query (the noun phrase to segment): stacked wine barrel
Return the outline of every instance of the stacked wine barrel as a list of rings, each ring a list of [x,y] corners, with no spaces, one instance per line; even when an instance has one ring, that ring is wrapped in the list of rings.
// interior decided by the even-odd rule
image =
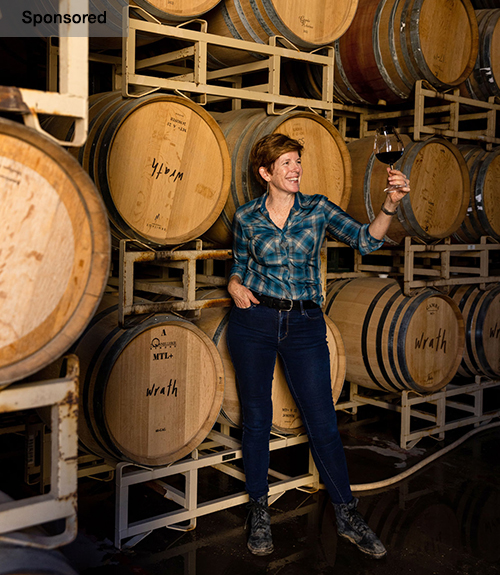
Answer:
[[[3,230],[0,241],[0,251],[2,255],[0,308],[2,320],[0,330],[0,388],[38,372],[65,353],[83,332],[99,305],[109,275],[110,253],[109,227],[103,202],[87,174],[68,152],[37,132],[16,122],[0,119],[0,174],[2,182],[0,208],[2,212]]]

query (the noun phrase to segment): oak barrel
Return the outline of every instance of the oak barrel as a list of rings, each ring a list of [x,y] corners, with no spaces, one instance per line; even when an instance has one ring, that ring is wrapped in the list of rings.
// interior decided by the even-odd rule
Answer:
[[[388,391],[411,390],[421,393],[433,392],[442,388],[455,376],[463,355],[465,337],[463,319],[456,303],[449,297],[430,289],[426,289],[416,296],[408,297],[403,294],[398,283],[393,279],[373,278],[334,281],[328,286],[324,312],[334,321],[340,332],[344,343],[346,358],[346,381],[370,388]]]
[[[234,214],[239,207],[251,200],[261,196],[265,190],[254,176],[249,160],[251,149],[258,140],[268,134],[281,133],[298,140],[304,145],[302,164],[304,171],[301,182],[301,192],[307,194],[323,194],[344,210],[349,203],[352,176],[350,155],[341,135],[331,122],[314,113],[302,111],[285,113],[279,116],[268,116],[262,109],[242,109],[214,115],[224,133],[232,158],[232,170],[231,190],[221,216],[205,236],[220,245],[229,246],[232,238],[231,229]]]
[[[141,7],[152,15],[162,20],[170,22],[181,22],[201,16],[216,6],[221,0],[132,0],[129,4],[135,4]]]
[[[225,393],[221,411],[221,419],[232,426],[240,427],[242,423],[242,415],[234,369],[231,360],[226,343],[227,325],[229,318],[230,310],[226,308],[207,308],[202,310],[201,318],[194,323],[213,340],[221,355],[224,366],[225,376]],[[283,368],[278,357],[274,375],[272,394],[273,408],[273,418],[272,429],[280,433],[298,434],[305,430],[297,407],[288,388]],[[327,336],[330,353],[332,389],[333,400],[336,402],[342,390],[345,373],[345,357],[342,339],[338,329],[329,318],[325,316],[327,327]],[[218,291],[210,294],[210,297],[223,297],[222,292]]]
[[[470,189],[469,175],[466,163],[459,149],[444,138],[434,137],[418,142],[412,142],[408,136],[402,135],[406,150],[403,157],[396,165],[410,180],[411,190],[403,199],[386,237],[388,243],[399,244],[405,236],[415,236],[427,242],[448,237],[458,229],[464,220],[469,203]],[[362,223],[370,223],[378,213],[385,197],[384,189],[387,184],[387,166],[376,159],[373,150],[373,137],[366,137],[348,144],[353,166],[353,185],[347,212]]]
[[[359,0],[359,5],[351,25],[343,36],[336,41],[335,70],[335,92],[343,101],[376,104],[381,101],[391,103],[399,102],[409,97],[417,80],[425,80],[438,90],[445,90],[461,84],[469,75],[473,68],[478,52],[478,27],[474,10],[469,0]]]
[[[457,373],[464,376],[484,375],[493,378],[498,378],[500,374],[500,286],[498,284],[487,290],[481,290],[477,287],[468,285],[454,287],[449,294],[457,304],[464,318],[465,330],[465,345],[464,356]]]
[[[487,100],[492,96],[500,97],[500,9],[490,10],[476,10],[476,14],[479,28],[479,49],[477,58],[473,69],[470,75],[460,87],[462,95],[479,100]]]
[[[218,416],[222,402],[224,387],[224,369],[218,350],[211,340],[199,329],[190,322],[178,316],[160,314],[138,319],[125,328],[119,327],[117,305],[106,307],[111,301],[106,295],[102,308],[94,318],[74,350],[81,360],[79,438],[88,450],[110,460],[123,460],[149,466],[165,465],[186,456],[203,441],[210,431]]]
[[[114,92],[91,102],[89,136],[84,146],[79,150],[79,160],[94,180],[107,206],[113,235],[118,238],[130,238],[155,246],[175,245],[198,238],[217,220],[227,200],[231,178],[231,160],[223,133],[213,118],[200,106],[185,98],[171,95],[150,95],[135,99],[125,99]]]
[[[0,210],[2,217],[2,232],[0,236],[0,251],[2,255],[0,299],[0,388],[39,371],[62,355],[80,336],[97,309],[108,277],[110,257],[110,238],[106,212],[101,199],[90,178],[70,154],[47,138],[21,124],[0,119],[0,175],[2,179]]]
[[[500,205],[498,199],[498,183],[500,176],[500,147],[489,152],[478,146],[470,146],[464,145],[459,147],[465,159],[469,172],[471,184],[469,206],[461,225],[454,234],[455,239],[467,243],[474,243],[479,241],[482,236],[490,236],[500,241]]]
[[[208,22],[208,32],[214,34],[230,38],[268,45],[270,36],[278,36],[286,38],[301,50],[310,51],[322,46],[330,44],[345,33],[352,21],[358,5],[358,0],[295,0],[291,2],[284,0],[224,0],[204,17]],[[209,52],[212,62],[218,66],[231,66],[258,59],[257,54],[210,45]]]

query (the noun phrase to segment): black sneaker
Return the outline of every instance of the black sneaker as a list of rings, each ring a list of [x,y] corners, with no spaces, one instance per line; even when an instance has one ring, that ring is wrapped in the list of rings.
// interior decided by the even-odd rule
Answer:
[[[267,555],[273,552],[274,548],[272,540],[270,521],[270,515],[267,500],[267,494],[256,500],[251,498],[248,507],[250,510],[249,518],[250,522],[250,532],[247,544],[249,550],[256,555]]]
[[[357,510],[357,506],[359,501],[356,497],[349,504],[333,504],[335,511],[338,535],[346,538],[357,546],[363,552],[377,559],[385,556],[387,552],[384,546],[376,535],[370,528]]]

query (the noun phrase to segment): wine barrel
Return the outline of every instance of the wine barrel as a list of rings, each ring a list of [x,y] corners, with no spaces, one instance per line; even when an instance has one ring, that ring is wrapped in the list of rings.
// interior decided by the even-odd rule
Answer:
[[[405,152],[402,158],[396,165],[411,181],[411,191],[403,199],[386,237],[387,243],[399,244],[405,236],[415,236],[427,242],[447,237],[455,233],[464,220],[469,203],[470,183],[466,162],[457,147],[443,138],[433,137],[423,141],[412,143],[408,136],[402,135],[405,146]],[[362,223],[370,223],[379,211],[384,200],[387,177],[386,165],[378,161],[373,153],[373,137],[366,137],[348,144],[353,166],[353,186],[347,212]]]
[[[321,193],[344,210],[348,206],[351,189],[352,172],[350,155],[341,135],[331,122],[314,113],[302,111],[285,113],[279,116],[268,116],[262,109],[243,109],[214,115],[224,133],[232,158],[232,173],[231,190],[226,204],[219,219],[205,235],[211,241],[224,246],[230,245],[232,239],[231,228],[234,214],[240,206],[264,194],[264,189],[254,176],[249,160],[251,149],[258,140],[268,134],[281,133],[298,140],[304,147],[302,162],[304,172],[301,182],[301,192],[307,194]]]
[[[359,5],[351,25],[343,36],[335,42],[335,94],[346,102],[377,104],[381,102],[396,103],[408,98],[412,92],[416,81],[423,79],[439,90],[445,90],[461,84],[469,75],[473,68],[478,52],[478,26],[473,8],[469,0],[448,0],[444,3],[433,0],[359,0]]]
[[[477,286],[457,286],[452,289],[449,295],[457,304],[463,316],[465,328],[465,347],[464,356],[458,370],[459,374],[468,377],[476,375],[483,375],[497,379],[500,375],[500,285],[496,285],[487,290],[480,290]]]
[[[133,0],[128,3],[135,4],[141,7],[152,15],[162,20],[169,22],[183,22],[194,18],[198,18],[216,6],[221,0]]]
[[[123,460],[147,466],[162,466],[182,458],[198,446],[209,433],[218,416],[222,402],[224,383],[223,365],[217,348],[205,334],[190,322],[177,316],[157,314],[146,318],[137,319],[126,328],[119,327],[117,305],[108,306],[111,300],[106,295],[102,308],[94,318],[73,351],[81,358],[79,438],[88,450],[108,460]]]
[[[213,340],[221,355],[224,366],[225,376],[225,393],[221,411],[221,420],[235,427],[241,427],[242,417],[235,374],[226,341],[227,326],[230,312],[227,308],[207,308],[202,310],[201,318],[194,323]],[[275,432],[282,433],[298,434],[305,430],[297,407],[288,388],[284,371],[279,357],[275,367],[272,392],[273,412],[272,428]],[[345,373],[345,357],[342,340],[339,331],[330,319],[325,317],[327,325],[327,339],[330,352],[332,391],[333,400],[336,402],[342,390]],[[221,291],[210,293],[210,297],[227,297],[227,293],[223,295]]]
[[[482,100],[488,100],[489,97],[494,96],[500,97],[500,9],[495,10],[477,10],[476,13],[479,30],[479,49],[477,58],[473,69],[470,75],[460,87],[462,96]]]
[[[358,0],[296,0],[292,3],[281,0],[223,0],[218,6],[204,17],[208,22],[208,32],[216,35],[268,45],[270,36],[282,36],[302,50],[310,51],[322,46],[330,44],[345,33],[352,21],[358,5]],[[220,67],[242,64],[259,58],[258,54],[209,45],[209,55],[213,63]]]
[[[453,235],[457,240],[467,243],[474,243],[479,241],[482,236],[490,236],[500,241],[500,206],[498,200],[497,182],[500,177],[500,147],[491,152],[485,151],[479,146],[458,146],[465,159],[469,172],[471,184],[469,206],[461,225]]]
[[[347,359],[346,380],[369,388],[387,391],[411,390],[421,393],[428,393],[440,390],[455,376],[463,355],[464,343],[464,322],[457,305],[451,298],[428,288],[412,298],[404,296],[396,280],[372,277],[332,282],[328,288],[324,311],[337,325],[343,340]]]
[[[65,150],[37,132],[18,123],[0,119],[0,174],[2,181],[0,208],[3,232],[0,237],[0,251],[2,255],[0,313],[2,319],[0,331],[0,388],[33,374],[60,357],[80,336],[97,309],[109,274],[110,250],[110,237],[105,207],[91,180],[78,163]]]
[[[112,92],[91,102],[89,134],[86,143],[79,151],[79,160],[94,180],[107,206],[113,235],[118,238],[129,238],[158,247],[183,243],[198,238],[217,220],[227,200],[231,178],[230,156],[224,136],[214,119],[200,106],[185,98],[169,95],[150,95],[135,99],[125,99]]]

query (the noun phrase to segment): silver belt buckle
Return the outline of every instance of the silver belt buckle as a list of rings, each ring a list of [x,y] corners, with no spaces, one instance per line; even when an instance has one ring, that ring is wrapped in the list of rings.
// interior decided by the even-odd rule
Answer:
[[[293,300],[283,300],[286,301],[290,301],[290,305],[289,309],[286,309],[282,311],[286,311],[288,312],[292,310],[293,308]]]

